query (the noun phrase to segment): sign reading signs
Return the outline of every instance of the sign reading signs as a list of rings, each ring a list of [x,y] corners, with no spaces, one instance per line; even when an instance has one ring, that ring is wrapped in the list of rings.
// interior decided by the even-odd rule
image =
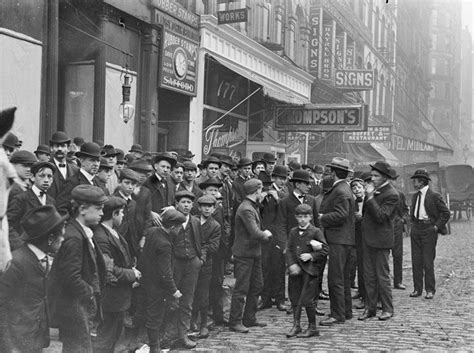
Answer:
[[[162,64],[159,83],[161,87],[177,91],[186,95],[196,96],[196,71],[198,43],[192,41],[171,31],[164,29],[162,43]]]
[[[372,90],[374,87],[374,72],[371,70],[335,70],[335,87],[341,89],[354,90]]]
[[[316,104],[318,105],[307,105],[304,107],[297,107],[277,106],[275,109],[275,126],[277,130],[306,132],[315,131],[363,131],[367,129],[367,123],[368,119],[367,114],[368,111],[366,106],[361,104],[345,105],[323,104],[325,105]]]
[[[248,18],[248,10],[247,8],[243,8],[241,9],[237,9],[222,11],[218,11],[217,13],[218,25],[225,24],[243,22],[247,22]]]
[[[309,19],[310,21],[310,31],[309,54],[309,67],[308,72],[316,77],[320,77],[320,62],[321,44],[320,37],[322,33],[322,8],[311,6],[310,9]]]
[[[391,138],[391,126],[368,126],[367,131],[348,132],[344,132],[343,137],[343,142],[348,143],[361,143],[384,142],[390,142]]]

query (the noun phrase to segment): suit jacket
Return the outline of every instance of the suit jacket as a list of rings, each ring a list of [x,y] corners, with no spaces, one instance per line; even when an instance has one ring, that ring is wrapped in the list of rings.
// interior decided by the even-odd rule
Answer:
[[[128,310],[131,304],[132,288],[132,284],[136,279],[134,271],[132,269],[132,259],[128,247],[127,241],[118,232],[119,238],[118,240],[107,228],[102,225],[98,225],[94,230],[94,237],[103,254],[104,258],[108,258],[113,260],[113,276],[117,279],[117,283],[106,283],[101,296],[103,310],[107,312],[120,312]]]
[[[320,229],[310,225],[301,235],[299,232],[299,228],[295,227],[291,229],[285,253],[286,262],[288,267],[294,264],[298,264],[305,272],[312,276],[317,276],[319,273],[320,267],[325,264],[325,260],[328,254],[329,248],[325,238]],[[316,240],[323,243],[321,250],[314,251],[310,244],[310,240]],[[303,253],[310,253],[313,259],[306,262],[300,261],[299,256]]]
[[[66,163],[66,170],[67,168],[66,177],[65,179],[62,174],[59,170],[56,170],[53,176],[53,181],[51,186],[48,191],[48,195],[49,195],[54,199],[56,199],[61,192],[67,179],[71,178],[71,177],[79,171],[79,168],[73,163]],[[53,163],[56,167],[56,165],[53,159],[51,159],[50,163]]]
[[[439,234],[447,234],[446,224],[449,220],[450,216],[450,212],[442,198],[440,194],[428,188],[427,192],[425,196],[424,205],[426,212],[432,224],[437,226]],[[410,214],[412,221],[415,219],[415,214],[414,216],[417,193],[415,193],[412,198],[412,205],[411,209]]]
[[[100,294],[94,290],[93,282],[97,268],[100,289],[104,287],[105,281],[105,264],[101,250],[94,238],[92,240],[94,244],[93,248],[82,227],[77,220],[73,219],[67,223],[65,234],[65,238],[56,256],[52,267],[51,274],[50,300],[49,304],[56,323],[61,327],[68,327],[73,330],[77,322],[82,322],[89,319],[87,313],[91,305],[98,305],[95,298]],[[98,315],[100,316],[100,307],[98,307]]]
[[[197,256],[205,262],[206,261],[207,251],[205,247],[203,248],[202,246],[203,242],[203,238],[201,232],[201,228],[200,219],[197,217],[190,214],[189,217],[189,223],[191,227],[194,238],[194,244],[197,252]],[[174,232],[172,239],[174,240],[177,239],[176,234],[179,230],[180,227],[176,227],[171,231]]]
[[[132,194],[132,198],[136,201],[136,214],[135,212],[137,235],[138,239],[144,236],[147,230],[152,227],[151,208],[152,207],[151,196],[149,189],[141,185],[138,195]]]
[[[355,206],[353,194],[349,185],[345,180],[341,180],[333,185],[331,189],[324,194],[319,212],[322,213],[320,220],[328,244],[355,245]]]
[[[246,180],[239,174],[235,179],[232,184],[233,198],[233,207],[236,211],[238,207],[242,201],[246,198],[246,194],[243,186]]]
[[[132,257],[138,257],[140,252],[139,246],[139,242],[141,237],[138,233],[137,221],[136,217],[137,211],[137,202],[131,198],[127,203],[123,210],[124,216],[121,225],[117,227],[117,231],[124,237],[128,244]],[[117,189],[113,196],[123,198],[118,189]]]
[[[370,247],[386,249],[392,248],[394,235],[393,230],[395,215],[399,200],[399,195],[397,190],[389,183],[374,192],[374,197],[369,200],[365,199],[363,207],[362,232],[362,241]]]
[[[8,204],[7,214],[9,225],[9,236],[11,249],[14,250],[20,247],[24,242],[20,237],[23,232],[23,228],[21,227],[20,222],[25,213],[31,209],[42,205],[40,201],[31,188],[26,190],[20,193]],[[46,194],[46,205],[55,205],[55,201],[53,198]]]
[[[63,215],[71,214],[71,193],[75,186],[82,185],[82,184],[99,186],[95,183],[91,184],[84,174],[78,170],[77,172],[67,179],[63,185],[61,190],[58,195],[56,199],[56,204],[58,212]]]
[[[47,288],[47,274],[37,257],[26,244],[12,252],[12,259],[8,268],[0,277],[0,351],[5,352],[19,351],[24,352],[36,351],[49,346],[49,324],[46,299],[48,295]]]
[[[175,200],[174,199],[175,191],[173,182],[168,177],[165,181],[166,189],[163,188],[161,184],[158,180],[155,174],[153,174],[146,180],[143,186],[149,189],[151,193],[151,209],[153,212],[160,213],[163,207],[173,205]]]
[[[300,203],[299,199],[294,194],[292,190],[287,196],[280,200],[279,204],[276,228],[276,233],[278,245],[283,252],[286,247],[290,230],[298,224],[295,217],[295,209]],[[318,209],[315,198],[310,195],[305,195],[302,202],[312,207],[313,211],[313,218],[311,222],[314,225],[319,228]]]
[[[261,243],[265,238],[262,228],[262,224],[258,207],[258,205],[250,199],[246,198],[242,202],[236,212],[235,221],[235,237],[232,250],[234,256],[251,258],[260,257],[261,255]]]
[[[201,231],[200,229],[201,237],[201,258],[204,262],[204,264],[212,264],[212,256],[218,249],[220,243],[221,233],[221,227],[217,221],[213,218],[209,217],[204,224],[201,224]]]
[[[195,181],[194,180],[193,185],[191,191],[195,196],[196,200],[203,195],[203,192]],[[189,191],[185,186],[183,182],[181,182],[178,188],[178,191]]]
[[[173,272],[173,251],[172,244],[170,240],[170,234],[160,227],[152,227],[146,231],[146,241],[137,267],[141,271],[142,275],[140,282],[146,290],[147,295],[156,298],[171,298],[173,294],[177,291],[177,287],[174,281]]]

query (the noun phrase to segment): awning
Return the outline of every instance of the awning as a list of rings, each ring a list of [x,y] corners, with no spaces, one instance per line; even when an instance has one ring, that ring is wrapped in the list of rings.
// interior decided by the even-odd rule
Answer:
[[[392,167],[395,167],[400,166],[400,162],[397,157],[392,154],[386,147],[379,143],[370,143],[370,146],[378,153],[383,157],[385,161],[389,163]]]
[[[383,160],[389,163],[392,167],[396,167],[401,165],[400,161],[386,148],[382,145],[377,143],[359,144],[348,143],[346,146],[349,153],[349,157],[352,161],[354,167],[360,166],[364,166],[375,163],[377,161]]]
[[[254,72],[248,70],[233,63],[228,60],[222,58],[218,58],[213,55],[211,57],[222,65],[242,76],[262,86],[263,94],[272,98],[279,101],[298,105],[302,105],[310,103],[310,100],[296,93],[282,87],[276,83]]]

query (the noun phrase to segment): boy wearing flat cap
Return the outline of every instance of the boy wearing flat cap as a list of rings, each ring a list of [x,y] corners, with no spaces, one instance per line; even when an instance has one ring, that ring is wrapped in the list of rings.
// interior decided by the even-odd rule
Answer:
[[[56,169],[52,163],[48,162],[37,162],[31,166],[31,173],[33,176],[33,186],[17,195],[9,204],[7,213],[9,224],[9,231],[10,243],[12,250],[16,249],[23,244],[20,236],[23,231],[20,222],[25,213],[31,209],[43,205],[55,205],[55,200],[47,194],[47,192],[51,185]]]
[[[13,153],[10,158],[10,162],[15,168],[19,178],[15,182],[12,186],[9,196],[9,203],[19,194],[23,191],[31,187],[31,183],[30,179],[32,175],[31,174],[31,166],[37,162],[36,156],[32,153],[25,150],[21,150]]]
[[[65,233],[65,239],[55,259],[52,269],[52,276],[54,292],[54,300],[52,300],[52,307],[59,330],[59,336],[63,344],[63,352],[92,352],[91,334],[92,322],[97,319],[100,323],[102,316],[100,301],[100,293],[105,281],[105,265],[102,252],[93,236],[93,232],[91,228],[98,225],[103,214],[103,206],[107,200],[103,190],[94,185],[77,185],[71,192],[72,202],[72,219],[68,222]]]

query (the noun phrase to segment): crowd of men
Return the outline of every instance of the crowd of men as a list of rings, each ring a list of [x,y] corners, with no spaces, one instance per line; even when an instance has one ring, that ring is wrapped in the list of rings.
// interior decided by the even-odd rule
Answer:
[[[209,337],[210,317],[213,326],[227,326],[235,332],[246,333],[250,328],[267,326],[257,319],[257,311],[273,307],[293,315],[293,324],[286,337],[309,337],[319,335],[316,321],[318,300],[330,298],[330,312],[319,325],[341,324],[353,317],[351,287],[358,287],[356,308],[365,310],[357,319],[366,320],[375,316],[379,304],[382,310],[379,319],[388,321],[394,314],[388,255],[393,255],[394,288],[405,289],[402,280],[402,247],[404,224],[410,219],[414,289],[409,297],[419,297],[426,290],[426,299],[432,299],[435,293],[434,260],[438,233],[445,234],[450,214],[440,195],[429,189],[430,174],[420,169],[412,176],[415,193],[408,209],[404,194],[396,188],[397,173],[389,164],[381,161],[371,165],[370,172],[353,171],[347,159],[336,157],[327,166],[293,163],[287,166],[277,163],[274,153],[266,152],[257,161],[244,157],[237,161],[228,155],[215,153],[196,165],[191,151],[181,155],[175,152],[148,153],[135,143],[126,154],[113,146],[73,139],[62,131],[53,132],[48,145],[41,145],[33,152],[22,150],[20,141],[9,131],[14,110],[0,112],[0,191],[9,198],[0,205],[3,231],[8,230],[11,258],[0,277],[0,352],[39,352],[49,345],[49,327],[58,327],[64,352],[113,352],[126,324],[129,329],[129,346],[135,349],[141,329],[146,329],[150,351],[159,353],[161,340],[176,332],[176,346],[189,349],[196,347],[196,339]],[[224,317],[224,275],[232,263],[235,280],[229,318]],[[309,326],[303,332],[300,322],[303,307],[308,317]],[[327,265],[329,295],[322,288],[323,274]],[[286,305],[285,278],[287,274],[290,305]]]

